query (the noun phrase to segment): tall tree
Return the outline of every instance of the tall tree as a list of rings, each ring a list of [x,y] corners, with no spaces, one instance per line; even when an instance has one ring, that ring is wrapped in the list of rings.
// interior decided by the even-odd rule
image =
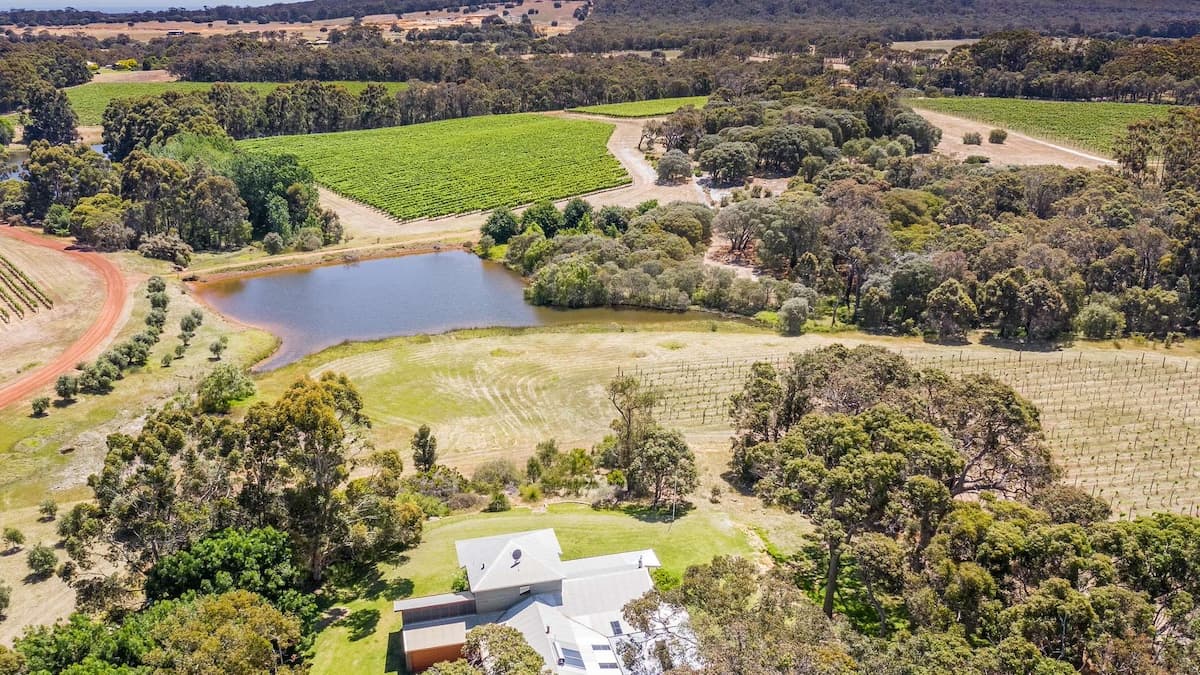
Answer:
[[[28,145],[35,141],[45,141],[53,145],[61,145],[74,143],[78,137],[77,131],[78,119],[64,92],[48,84],[42,84],[31,89],[28,95],[28,112],[23,114],[24,140]]]

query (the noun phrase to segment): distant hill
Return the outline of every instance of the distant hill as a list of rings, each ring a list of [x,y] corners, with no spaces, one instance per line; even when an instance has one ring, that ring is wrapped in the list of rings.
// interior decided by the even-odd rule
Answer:
[[[96,10],[56,9],[18,9],[0,10],[0,24],[20,24],[45,26],[74,25],[102,22],[153,21],[159,20],[174,21],[214,22],[235,21],[242,22],[295,21],[318,20],[377,14],[405,13],[457,7],[464,3],[460,0],[305,0],[300,2],[287,2],[256,6],[233,6],[225,5],[200,9],[176,9],[130,12],[104,12]]]
[[[843,22],[855,26],[901,27],[914,24],[927,29],[961,27],[965,33],[1009,28],[1029,28],[1037,30],[1097,33],[1109,31],[1165,36],[1189,36],[1200,32],[1200,0],[773,0],[595,0],[595,16],[652,19],[675,19],[681,22],[737,20],[770,23],[800,21]]]

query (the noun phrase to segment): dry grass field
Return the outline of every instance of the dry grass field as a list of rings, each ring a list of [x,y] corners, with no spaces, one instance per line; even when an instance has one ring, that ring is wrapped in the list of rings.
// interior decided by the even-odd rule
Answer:
[[[701,456],[706,484],[725,470],[729,433],[725,404],[756,359],[783,363],[789,354],[832,342],[880,344],[899,351],[919,365],[960,373],[989,373],[1007,382],[1039,406],[1049,442],[1066,471],[1066,480],[1108,500],[1120,518],[1160,510],[1200,514],[1200,453],[1194,449],[1200,436],[1200,383],[1195,376],[1200,361],[1176,351],[1108,350],[1087,346],[1055,352],[1025,352],[975,345],[955,349],[909,340],[846,335],[784,338],[732,322],[698,322],[655,326],[593,326],[584,328],[472,331],[432,337],[409,338],[338,347],[263,377],[262,390],[273,394],[302,372],[345,371],[362,388],[379,446],[406,448],[409,435],[422,422],[433,426],[447,461],[467,471],[482,461],[502,455],[522,462],[538,441],[554,437],[563,448],[589,447],[602,438],[613,415],[602,388],[620,370],[638,374],[663,393],[659,419],[684,431]]]

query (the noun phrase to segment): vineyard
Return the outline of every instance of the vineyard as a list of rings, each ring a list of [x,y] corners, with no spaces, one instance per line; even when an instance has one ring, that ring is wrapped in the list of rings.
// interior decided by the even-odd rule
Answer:
[[[80,125],[92,126],[101,125],[104,111],[111,100],[161,94],[168,91],[193,92],[207,92],[214,83],[176,81],[178,82],[94,82],[68,88],[64,90],[72,107],[78,116]],[[266,95],[282,84],[278,83],[255,82],[232,83],[251,89],[262,95]],[[341,85],[354,94],[360,93],[370,83],[357,81],[337,81],[327,83]],[[398,82],[382,83],[393,93],[403,89],[408,85]]]
[[[573,112],[579,112],[623,118],[649,117],[670,114],[682,107],[689,105],[699,108],[704,106],[708,99],[707,95],[688,97],[669,98],[623,103],[589,106],[572,109]]]
[[[605,148],[614,127],[601,122],[561,119],[535,114],[521,114],[467,118],[392,128],[250,140],[240,144],[250,151],[294,153],[322,184],[343,195],[366,203],[404,220],[470,212],[504,206],[512,207],[544,199],[558,199],[627,184],[631,181],[621,165]]]
[[[43,289],[5,256],[0,255],[0,321],[7,323],[43,309],[52,309],[53,302]]]
[[[1165,116],[1171,106],[1133,103],[1091,102],[1071,102],[979,97],[912,99],[905,102],[914,107],[944,113],[1002,127],[1037,137],[1111,155],[1114,141],[1135,121]]]
[[[1200,516],[1200,453],[1195,450],[1200,437],[1200,380],[1195,363],[1186,359],[1145,354],[1100,353],[1005,353],[993,355],[971,351],[932,350],[927,349],[899,350],[917,365],[959,374],[978,373],[995,375],[1032,400],[1040,409],[1049,445],[1066,472],[1065,480],[1111,503],[1115,516],[1129,518],[1164,510]],[[728,398],[744,381],[755,358],[746,358],[666,364],[631,371],[664,394],[658,416],[667,425],[703,432],[728,430]],[[763,360],[782,366],[789,358],[777,354]]]

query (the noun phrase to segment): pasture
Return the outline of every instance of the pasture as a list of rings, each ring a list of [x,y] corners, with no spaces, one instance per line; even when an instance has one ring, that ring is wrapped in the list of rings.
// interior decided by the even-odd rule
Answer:
[[[555,528],[566,559],[648,548],[654,548],[666,569],[680,575],[688,566],[707,562],[717,555],[750,555],[752,551],[746,532],[731,522],[725,515],[706,503],[672,523],[658,517],[644,518],[618,511],[600,511],[581,504],[567,503],[541,508],[516,508],[509,512],[460,514],[426,523],[421,544],[392,563],[381,564],[370,578],[350,580],[340,591],[348,600],[333,611],[343,617],[317,635],[313,673],[379,673],[400,671],[404,653],[399,646],[400,617],[392,611],[393,600],[449,591],[458,568],[453,544],[456,540],[544,528]]]
[[[666,98],[622,103],[598,105],[575,108],[571,111],[621,118],[629,118],[650,117],[670,114],[682,107],[690,105],[699,108],[704,106],[708,101],[708,96],[694,96],[688,97]]]
[[[473,466],[499,456],[523,462],[539,441],[554,437],[562,448],[589,447],[606,435],[613,413],[602,388],[619,370],[637,374],[663,394],[658,417],[664,424],[684,431],[700,458],[702,492],[718,481],[728,459],[727,402],[756,359],[782,363],[789,354],[837,341],[849,344],[872,342],[899,351],[919,365],[960,373],[989,373],[1012,385],[1040,408],[1049,444],[1066,471],[1065,480],[1109,501],[1118,517],[1140,516],[1156,509],[1200,515],[1200,387],[1194,375],[1200,363],[1177,352],[1103,350],[1091,347],[1053,352],[1024,352],[981,346],[949,348],[906,339],[868,338],[860,335],[780,337],[738,323],[697,321],[655,326],[595,325],[575,328],[475,331],[337,347],[265,377],[261,389],[274,394],[301,372],[345,371],[361,387],[379,447],[405,447],[413,430],[423,422],[433,426],[446,460],[469,473]]]
[[[79,119],[79,125],[94,126],[102,124],[104,111],[111,100],[161,94],[168,91],[191,92],[207,92],[214,83],[199,82],[173,81],[169,82],[93,82],[65,89],[68,98]],[[264,96],[279,87],[283,83],[261,82],[238,82],[230,83],[251,89]],[[352,93],[358,94],[370,83],[358,81],[333,81],[326,83],[343,86]],[[401,82],[383,83],[393,93],[403,90],[408,85]]]
[[[467,118],[390,128],[312,135],[288,136],[244,141],[239,144],[249,151],[292,153],[311,169],[317,181],[336,192],[375,207],[403,220],[464,213],[504,206],[513,207],[545,199],[556,199],[584,194],[630,183],[629,175],[605,146],[615,127],[602,122],[564,119],[534,114],[518,114]]]
[[[1139,103],[1089,102],[1072,102],[1001,98],[968,97],[908,99],[904,102],[914,107],[961,117],[1079,148],[1111,155],[1114,142],[1133,122],[1165,116],[1171,106]]]

